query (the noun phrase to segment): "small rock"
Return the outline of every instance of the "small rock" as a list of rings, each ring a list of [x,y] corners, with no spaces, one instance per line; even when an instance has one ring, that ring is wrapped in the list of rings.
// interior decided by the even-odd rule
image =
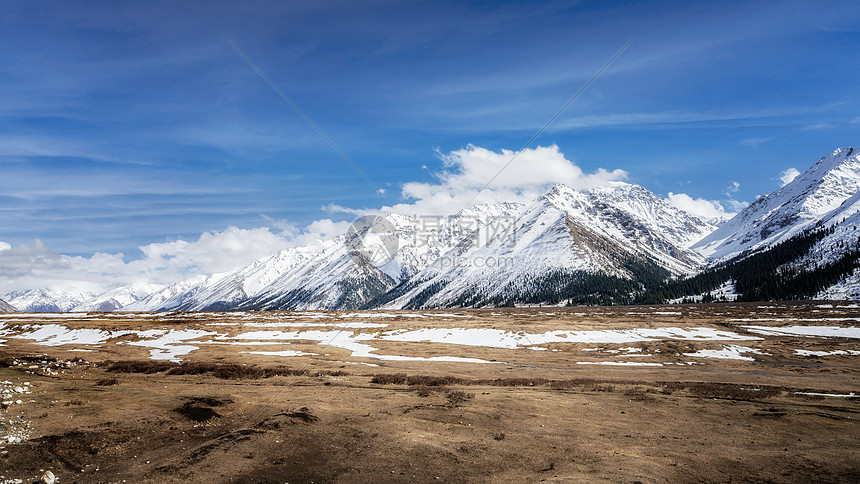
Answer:
[[[57,480],[53,473],[49,470],[48,470],[46,471],[45,471],[41,478],[39,482],[42,484],[55,484]]]

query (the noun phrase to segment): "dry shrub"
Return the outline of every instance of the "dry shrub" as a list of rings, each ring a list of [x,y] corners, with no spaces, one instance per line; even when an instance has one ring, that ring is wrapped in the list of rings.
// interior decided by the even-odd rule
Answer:
[[[282,374],[289,374],[289,370],[280,373],[276,368],[271,368],[233,364],[197,363],[187,363],[178,366],[170,370],[168,374],[177,375],[188,375],[211,374],[216,377],[222,379],[256,379],[265,378]]]
[[[109,361],[105,363],[106,367],[106,371],[121,373],[136,373],[151,374],[166,371],[178,366],[179,364],[165,361],[139,360],[124,360],[122,361]]]
[[[313,423],[319,420],[319,418],[311,413],[309,407],[303,407],[296,411],[292,412],[288,412],[278,415],[284,415],[292,418],[296,418],[301,420],[307,423]]]
[[[648,392],[644,389],[639,387],[635,387],[625,391],[624,395],[630,399],[628,400],[634,401],[641,402],[654,400],[655,399],[646,393]]]
[[[494,386],[508,386],[512,387],[525,386],[533,386],[546,385],[552,381],[542,378],[499,378],[488,383]],[[563,383],[562,381],[557,383]]]
[[[409,385],[436,386],[448,386],[456,384],[461,384],[466,385],[472,382],[451,376],[438,377],[423,375],[416,375],[412,376],[408,376],[405,382]]]
[[[467,401],[472,399],[475,395],[473,393],[469,393],[462,391],[458,390],[449,391],[449,392],[445,395],[451,405],[454,406],[464,403]]]
[[[658,385],[662,387],[662,393],[669,395],[677,391],[685,389],[685,384],[681,382],[657,382]]]
[[[773,387],[744,385],[724,383],[689,383],[685,385],[688,391],[696,396],[704,398],[719,398],[745,400],[763,398],[768,398],[779,394],[781,389]]]
[[[298,370],[282,366],[261,367],[256,365],[250,366],[227,363],[204,363],[194,362],[181,364],[161,361],[139,360],[108,362],[106,370],[111,372],[138,373],[150,374],[165,371],[171,375],[198,375],[209,374],[222,379],[256,379],[280,376],[307,375],[306,370]]]
[[[406,382],[407,376],[405,373],[397,373],[395,374],[378,374],[373,376],[370,383],[383,384],[403,384]]]
[[[342,370],[323,370],[318,372],[318,375],[339,376],[349,376],[350,374],[349,372]]]
[[[596,383],[594,383],[587,386],[586,389],[591,391],[598,392],[615,392],[615,385]]]
[[[438,391],[443,391],[446,389],[443,387],[436,387],[426,386],[422,385],[417,387],[416,389],[418,396],[427,397]]]

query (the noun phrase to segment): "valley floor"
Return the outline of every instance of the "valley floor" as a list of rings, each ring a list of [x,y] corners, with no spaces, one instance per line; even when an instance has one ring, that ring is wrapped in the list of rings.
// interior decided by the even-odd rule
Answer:
[[[855,482],[860,480],[860,305],[834,302],[426,311],[263,313],[156,313],[0,314],[2,404],[0,482],[33,482],[48,468],[63,482],[543,482]]]

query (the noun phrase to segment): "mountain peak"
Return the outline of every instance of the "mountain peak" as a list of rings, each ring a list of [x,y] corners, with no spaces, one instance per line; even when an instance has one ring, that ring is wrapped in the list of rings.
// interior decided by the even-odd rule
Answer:
[[[96,296],[95,294],[87,293],[41,289],[33,289],[26,291],[18,291],[7,294],[3,297],[9,304],[21,311],[30,312],[66,312],[88,300]]]
[[[834,211],[842,211],[851,205],[841,208],[845,201],[860,192],[860,150],[848,147],[838,149],[819,160],[784,186],[769,194],[758,199],[716,230],[693,246],[712,260],[724,260],[747,250],[771,245],[787,239],[825,218],[834,218]],[[852,213],[843,213],[846,217]]]

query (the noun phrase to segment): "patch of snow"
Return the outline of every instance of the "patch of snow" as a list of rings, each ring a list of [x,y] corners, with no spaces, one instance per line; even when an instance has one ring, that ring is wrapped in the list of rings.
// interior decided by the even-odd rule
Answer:
[[[480,359],[448,356],[426,357],[417,357],[377,354],[377,349],[361,341],[374,340],[374,335],[342,331],[296,331],[292,332],[272,331],[259,331],[243,333],[228,338],[243,340],[261,340],[280,341],[299,340],[316,341],[323,345],[341,348],[351,351],[353,357],[366,358],[391,361],[420,361],[443,362],[492,363],[498,363]],[[216,339],[224,339],[229,337],[220,336]]]
[[[12,338],[33,340],[36,344],[48,346],[58,346],[70,344],[81,345],[96,345],[101,344],[112,338],[132,333],[132,331],[107,331],[89,328],[71,329],[61,325],[55,324],[47,324],[30,331],[11,336]],[[27,325],[23,329],[29,329],[33,326]]]
[[[754,333],[771,336],[792,336],[815,337],[822,337],[845,338],[860,339],[860,328],[856,327],[816,326],[802,326],[797,325],[793,326],[772,327],[764,326],[742,326],[747,330]]]
[[[308,353],[299,351],[291,350],[283,350],[281,351],[246,351],[240,353],[250,354],[272,356],[292,357],[296,356],[300,356],[315,355],[314,353]]]
[[[199,348],[198,346],[178,344],[205,336],[217,336],[217,333],[200,330],[193,330],[191,329],[179,330],[172,329],[167,331],[161,330],[152,330],[137,332],[140,337],[147,338],[154,337],[154,339],[146,339],[135,341],[119,342],[122,344],[151,348],[150,353],[150,358],[154,360],[167,360],[175,362],[182,361],[179,357],[186,355]]]
[[[384,328],[389,326],[388,324],[380,323],[353,322],[347,323],[327,323],[323,322],[307,323],[271,322],[273,323],[245,322],[220,322],[216,323],[208,323],[207,326],[236,326],[259,327],[334,327],[352,329],[363,329]]]
[[[667,339],[686,340],[727,340],[731,341],[762,340],[760,338],[709,328],[697,328],[687,329],[675,327],[650,329],[559,331],[553,331],[542,333],[513,332],[486,328],[428,328],[413,330],[396,330],[380,334],[379,338],[388,341],[425,342],[512,349],[522,346],[532,346],[550,343],[565,342],[590,343],[626,343]]]
[[[721,350],[700,350],[694,353],[683,353],[684,356],[704,358],[730,359],[748,361],[754,361],[754,357],[744,356],[742,355],[748,353],[762,355],[769,355],[769,354],[757,349],[736,345],[727,345]]]
[[[820,396],[830,397],[851,398],[855,398],[860,397],[860,395],[858,395],[853,392],[846,394],[831,394],[825,393],[803,392],[794,392],[799,395]]]
[[[860,351],[850,350],[819,351],[815,351],[798,349],[795,351],[795,355],[807,357],[816,357],[832,355],[845,355],[856,356],[860,355]]]

